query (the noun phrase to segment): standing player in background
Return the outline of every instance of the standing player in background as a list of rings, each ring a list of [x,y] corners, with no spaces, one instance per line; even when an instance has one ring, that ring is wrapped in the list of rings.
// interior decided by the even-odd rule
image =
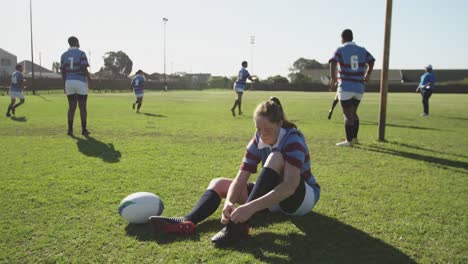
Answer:
[[[85,53],[79,49],[79,40],[73,36],[68,39],[70,47],[61,57],[61,68],[62,78],[65,82],[65,94],[67,95],[69,107],[68,110],[68,135],[73,135],[73,127],[74,117],[77,105],[79,106],[80,112],[82,131],[82,135],[87,136],[91,133],[87,129],[87,108],[88,84],[91,80],[88,70],[89,64]]]
[[[353,143],[357,143],[357,138],[359,127],[359,119],[357,113],[358,106],[363,96],[365,87],[364,83],[369,81],[373,68],[375,60],[373,56],[364,48],[356,45],[353,41],[353,34],[350,29],[346,29],[341,34],[343,46],[339,47],[329,61],[330,65],[330,74],[331,78],[330,85],[333,90],[334,84],[338,81],[337,95],[342,107],[345,118],[345,125],[346,141],[335,144],[338,146],[352,146]],[[338,78],[336,77],[337,65],[340,66],[339,74]]]
[[[12,74],[10,90],[9,92],[11,100],[10,104],[8,107],[6,115],[7,117],[11,117],[10,110],[13,115],[15,115],[15,112],[16,108],[23,104],[25,100],[24,97],[23,90],[25,87],[26,79],[25,81],[24,77],[22,73],[23,71],[23,67],[21,64],[17,64],[15,68],[16,70]],[[15,104],[17,98],[21,99],[19,103]]]
[[[248,65],[247,61],[243,61],[241,64],[242,67],[239,72],[238,75],[237,79],[234,85],[234,90],[235,90],[237,94],[237,98],[234,103],[233,107],[231,109],[232,114],[235,118],[235,108],[238,107],[238,114],[242,116],[242,112],[241,107],[243,93],[245,89],[246,85],[246,80],[248,79],[252,81],[256,80],[257,79],[255,76],[251,76],[247,70]]]
[[[429,114],[429,99],[431,96],[433,92],[435,80],[435,76],[432,72],[432,65],[429,65],[424,68],[426,72],[422,75],[420,79],[420,83],[417,89],[416,88],[416,92],[420,91],[422,98],[423,110],[423,114],[422,112],[421,116],[428,116]]]
[[[135,109],[136,104],[138,104],[137,109],[137,113],[140,113],[140,109],[142,104],[144,93],[144,85],[145,79],[142,70],[138,70],[131,83],[131,87],[133,88],[136,98],[136,100],[132,105],[132,109]]]

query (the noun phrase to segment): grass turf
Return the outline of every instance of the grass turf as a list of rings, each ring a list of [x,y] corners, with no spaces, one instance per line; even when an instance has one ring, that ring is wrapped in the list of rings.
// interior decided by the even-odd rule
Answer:
[[[359,110],[361,120],[360,145],[353,148],[338,148],[333,145],[344,137],[344,128],[339,105],[332,120],[325,119],[334,95],[327,93],[276,92],[246,92],[243,104],[244,116],[233,118],[229,110],[236,95],[230,91],[185,91],[187,92],[146,93],[141,115],[131,111],[132,94],[91,94],[88,101],[90,138],[66,136],[66,100],[63,95],[28,96],[14,118],[0,117],[0,143],[1,147],[0,182],[1,207],[0,212],[0,262],[11,263],[64,262],[163,263],[169,262],[192,263],[206,262],[227,263],[273,262],[281,263],[468,263],[467,231],[468,171],[468,120],[467,107],[468,95],[451,95],[435,94],[431,99],[431,117],[419,117],[422,108],[418,94],[390,94],[388,104],[387,143],[377,143],[378,94],[366,94]],[[162,198],[166,207],[163,216],[181,216],[189,211],[213,177],[235,177],[246,145],[255,132],[251,116],[255,105],[274,94],[281,99],[289,119],[295,121],[306,136],[311,153],[313,171],[322,187],[321,199],[310,215],[288,219],[280,215],[261,215],[254,219],[251,239],[232,249],[215,249],[208,240],[222,227],[219,221],[220,211],[198,226],[198,233],[188,239],[164,235],[154,237],[148,234],[146,226],[128,225],[117,213],[118,203],[128,194],[139,191],[154,192]],[[0,106],[6,109],[9,98],[0,96]],[[79,135],[79,117],[77,112],[75,131]]]

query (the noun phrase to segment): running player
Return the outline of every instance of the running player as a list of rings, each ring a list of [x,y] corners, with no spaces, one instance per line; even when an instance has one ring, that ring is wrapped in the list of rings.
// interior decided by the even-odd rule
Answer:
[[[11,80],[11,84],[9,93],[10,95],[11,101],[8,107],[6,115],[8,117],[11,117],[10,110],[13,115],[15,115],[16,108],[23,104],[25,101],[23,90],[25,88],[26,80],[22,74],[23,70],[23,66],[21,64],[17,64],[15,68],[15,72],[13,72]],[[16,100],[16,98],[20,99],[19,103],[15,104]]]
[[[242,112],[241,107],[243,93],[245,89],[246,85],[246,80],[248,79],[252,81],[256,80],[256,76],[251,76],[247,70],[248,65],[247,61],[243,61],[241,64],[242,67],[239,72],[238,75],[237,79],[234,85],[234,90],[235,90],[237,94],[237,98],[234,103],[233,107],[231,109],[232,114],[235,118],[235,110],[237,106],[238,108],[238,114],[242,116]]]
[[[68,39],[70,47],[61,57],[61,68],[62,78],[65,82],[65,94],[67,95],[69,108],[68,109],[68,135],[73,135],[73,127],[74,117],[77,105],[79,106],[80,112],[82,131],[82,135],[87,136],[91,133],[87,129],[87,107],[88,85],[91,81],[90,75],[88,71],[89,64],[85,52],[79,49],[79,40],[73,36]]]
[[[134,110],[137,103],[137,113],[140,113],[140,109],[142,104],[144,93],[144,85],[145,79],[142,70],[137,70],[136,74],[132,80],[131,85],[134,91],[136,97],[136,101],[131,105]]]
[[[226,198],[220,222],[227,225],[210,240],[217,246],[229,246],[248,236],[249,229],[248,220],[256,213],[267,209],[271,212],[279,212],[293,216],[301,216],[310,212],[319,199],[320,195],[320,188],[311,172],[310,154],[303,134],[286,117],[279,100],[273,97],[257,106],[253,116],[257,131],[247,146],[242,163],[235,179],[219,178],[213,179],[191,212],[183,217],[173,217],[153,216],[149,218],[149,223],[155,233],[160,232],[187,235],[194,233],[196,225],[214,213],[220,204],[222,198]],[[250,175],[257,172],[257,166],[262,161],[262,167],[255,183],[248,183]]]
[[[359,129],[359,119],[357,114],[357,110],[364,93],[365,87],[364,83],[369,81],[373,68],[375,60],[373,56],[364,48],[356,45],[353,41],[353,32],[349,29],[345,29],[341,35],[343,46],[339,47],[329,61],[330,65],[330,72],[331,80],[330,85],[332,89],[335,83],[338,81],[338,87],[337,94],[342,107],[345,118],[345,125],[346,141],[335,144],[338,146],[351,146],[356,143]],[[336,77],[337,65],[340,65],[339,78]]]

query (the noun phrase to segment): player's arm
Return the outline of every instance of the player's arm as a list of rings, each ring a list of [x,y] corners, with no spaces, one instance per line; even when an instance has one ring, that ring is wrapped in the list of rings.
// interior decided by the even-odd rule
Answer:
[[[247,186],[249,178],[250,178],[251,172],[245,171],[240,169],[237,175],[231,184],[228,190],[223,209],[222,217],[221,222],[227,224],[230,220],[230,215],[233,210],[236,203],[240,204],[245,203],[248,195],[247,190]]]
[[[331,76],[330,85],[330,89],[333,90],[337,81],[337,62],[335,60],[331,60],[330,63],[330,78]]]
[[[284,178],[282,182],[278,185],[271,191],[264,195],[250,202],[240,206],[232,213],[231,217],[233,221],[237,223],[246,221],[254,214],[264,209],[270,208],[274,205],[279,203],[285,199],[293,194],[299,185],[301,179],[300,176],[300,169],[297,167],[292,165],[286,161],[284,169]]]
[[[368,62],[367,63],[368,66],[367,71],[365,77],[365,82],[368,82],[370,79],[370,77],[374,67],[375,61],[370,61]]]

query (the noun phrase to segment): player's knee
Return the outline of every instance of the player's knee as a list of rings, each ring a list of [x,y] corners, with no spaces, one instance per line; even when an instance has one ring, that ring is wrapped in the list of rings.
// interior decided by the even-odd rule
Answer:
[[[278,173],[278,174],[282,174],[284,167],[285,162],[283,157],[282,153],[275,151],[270,154],[266,160],[264,166],[272,169]]]
[[[223,198],[227,196],[227,192],[231,183],[232,183],[232,180],[225,178],[214,178],[216,179],[212,179],[209,184],[207,189],[210,189],[215,191],[219,196]]]

